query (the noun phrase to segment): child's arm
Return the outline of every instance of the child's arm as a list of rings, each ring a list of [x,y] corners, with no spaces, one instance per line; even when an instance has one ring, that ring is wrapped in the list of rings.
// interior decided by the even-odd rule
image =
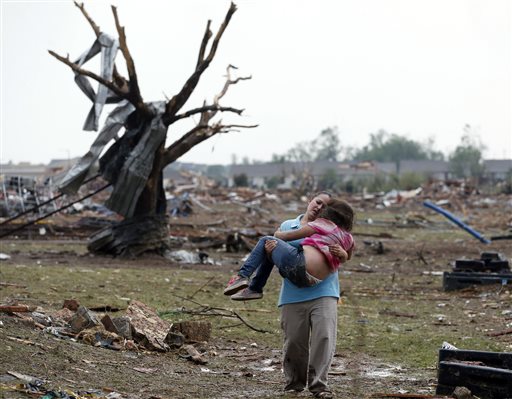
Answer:
[[[348,257],[347,260],[349,260],[353,257],[352,256],[354,249],[354,245],[346,252],[348,253]]]
[[[329,245],[329,252],[334,256],[335,256],[340,259],[340,263],[343,263],[350,259],[352,255],[352,249],[348,251],[346,251],[338,244],[332,244],[334,245]]]
[[[306,225],[299,228],[299,229],[284,231],[277,230],[274,234],[275,237],[285,241],[291,241],[304,238],[313,235],[316,231],[311,227]]]

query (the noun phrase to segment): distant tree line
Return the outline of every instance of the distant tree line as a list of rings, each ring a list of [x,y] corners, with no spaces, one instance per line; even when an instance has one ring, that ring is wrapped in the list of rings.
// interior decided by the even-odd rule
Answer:
[[[440,151],[435,149],[434,139],[430,138],[425,144],[394,133],[390,133],[383,129],[370,134],[369,142],[361,148],[346,147],[341,144],[340,133],[338,127],[329,127],[322,130],[316,139],[297,143],[284,154],[273,154],[270,162],[310,162],[323,160],[330,161],[361,161],[394,162],[398,166],[402,160],[445,160],[444,154]],[[480,178],[484,172],[482,152],[485,148],[469,125],[466,125],[459,144],[452,153],[447,156],[453,175],[460,178]]]
[[[393,162],[398,165],[402,160],[446,160],[445,155],[440,151],[435,149],[435,141],[431,138],[425,143],[418,142],[402,135],[390,133],[383,129],[370,134],[369,142],[361,148],[355,148],[341,145],[339,128],[335,127],[324,128],[314,140],[299,142],[282,154],[273,153],[270,162],[276,163],[293,162],[335,161],[362,161]],[[448,155],[447,159],[450,163],[452,172],[458,177],[480,177],[483,171],[482,161],[483,163],[482,152],[485,148],[476,134],[473,133],[470,126],[466,125],[459,144],[452,153]],[[260,164],[265,162],[260,160],[250,160],[246,155],[239,161],[237,155],[232,154],[231,164]]]
[[[475,183],[480,183],[484,173],[483,156],[484,146],[470,125],[465,125],[461,137],[459,145],[447,157],[440,151],[435,148],[435,144],[432,138],[423,143],[410,139],[405,136],[388,132],[383,129],[370,134],[369,142],[361,148],[355,148],[343,146],[338,127],[330,127],[323,129],[317,137],[312,140],[297,143],[283,154],[272,154],[271,162],[275,163],[294,162],[306,163],[318,161],[346,162],[353,161],[361,161],[392,162],[396,164],[398,173],[391,175],[377,174],[371,177],[355,178],[347,181],[341,179],[334,168],[326,170],[316,183],[317,189],[328,189],[341,190],[349,192],[358,192],[364,189],[374,192],[379,191],[386,191],[394,188],[404,190],[417,188],[427,180],[424,174],[409,172],[401,173],[398,169],[401,161],[408,160],[421,160],[448,161],[450,170],[454,177],[468,179]],[[267,179],[266,184],[267,188],[274,188],[284,181],[284,176],[274,176]],[[234,184],[238,186],[245,186],[249,184],[247,176],[242,175],[234,177]],[[209,168],[208,174],[217,176],[224,175],[222,166],[216,165]],[[249,161],[248,157],[243,157],[241,164],[258,164],[264,162],[255,160]],[[234,154],[232,160],[233,165],[237,163],[237,158]],[[510,176],[509,187],[512,183],[512,170]]]

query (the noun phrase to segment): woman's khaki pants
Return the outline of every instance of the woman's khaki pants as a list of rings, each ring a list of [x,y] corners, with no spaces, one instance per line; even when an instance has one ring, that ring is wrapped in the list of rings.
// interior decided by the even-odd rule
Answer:
[[[301,391],[307,386],[313,394],[327,390],[327,385],[328,372],[335,352],[337,327],[337,298],[331,297],[323,297],[305,302],[288,304],[281,306],[281,326],[284,333],[283,366],[286,384],[285,390],[292,390]]]

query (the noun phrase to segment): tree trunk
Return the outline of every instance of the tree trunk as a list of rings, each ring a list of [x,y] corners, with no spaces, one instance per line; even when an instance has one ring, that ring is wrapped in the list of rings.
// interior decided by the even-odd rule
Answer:
[[[99,231],[91,236],[88,245],[88,249],[91,253],[100,254],[106,254],[124,257],[135,257],[140,255],[145,252],[154,252],[162,255],[169,247],[169,231],[167,219],[165,215],[139,215],[122,221]]]
[[[163,144],[155,155],[154,166],[143,191],[138,199],[133,216],[93,234],[88,245],[89,252],[99,254],[107,254],[126,257],[134,257],[146,252],[154,252],[161,254],[169,248],[169,231],[166,213],[166,203],[161,163],[163,148]]]
[[[165,193],[163,185],[163,170],[164,166],[162,161],[165,148],[164,147],[164,143],[162,143],[156,152],[153,164],[153,169],[139,198],[136,205],[134,215],[165,215],[166,211],[166,204]]]

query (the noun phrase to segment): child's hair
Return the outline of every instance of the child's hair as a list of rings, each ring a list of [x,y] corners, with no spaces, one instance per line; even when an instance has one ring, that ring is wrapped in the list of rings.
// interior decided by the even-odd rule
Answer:
[[[353,209],[348,202],[343,200],[339,200],[332,198],[327,206],[319,213],[318,217],[322,217],[331,221],[341,228],[349,232],[352,230],[354,221],[355,214]]]

